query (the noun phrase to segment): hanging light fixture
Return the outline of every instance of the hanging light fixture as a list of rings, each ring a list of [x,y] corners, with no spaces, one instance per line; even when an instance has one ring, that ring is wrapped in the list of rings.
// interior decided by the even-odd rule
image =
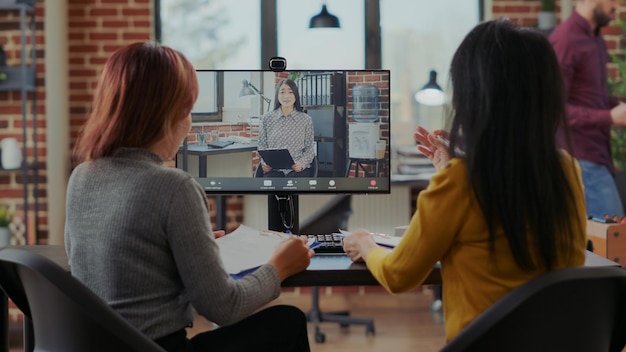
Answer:
[[[418,103],[429,106],[442,106],[445,102],[445,95],[441,87],[436,83],[437,75],[436,71],[432,70],[430,72],[430,77],[428,83],[421,88],[415,95],[415,98]]]
[[[340,28],[340,23],[339,18],[335,16],[328,12],[326,4],[323,4],[322,9],[320,13],[312,17],[310,20],[309,28]]]

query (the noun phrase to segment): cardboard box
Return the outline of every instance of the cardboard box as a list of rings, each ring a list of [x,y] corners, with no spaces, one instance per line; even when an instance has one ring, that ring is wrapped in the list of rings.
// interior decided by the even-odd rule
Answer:
[[[622,265],[626,265],[626,225],[622,225],[613,223],[603,223],[590,220],[587,223],[587,232],[588,238],[593,242],[593,252],[608,259],[616,262]]]

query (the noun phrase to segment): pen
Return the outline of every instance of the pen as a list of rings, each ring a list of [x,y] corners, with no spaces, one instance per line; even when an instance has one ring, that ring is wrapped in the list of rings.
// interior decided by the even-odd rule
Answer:
[[[286,233],[270,230],[261,230],[260,233],[262,235],[268,236],[272,235],[277,236],[283,238],[290,238],[291,235]]]
[[[383,233],[370,232],[370,235],[386,238],[393,238],[392,236],[387,234]],[[341,229],[339,230],[342,235],[346,236],[350,234],[351,234],[351,232],[344,230]]]
[[[391,238],[393,237],[389,235],[384,233],[371,233],[372,235],[381,237],[386,238]]]

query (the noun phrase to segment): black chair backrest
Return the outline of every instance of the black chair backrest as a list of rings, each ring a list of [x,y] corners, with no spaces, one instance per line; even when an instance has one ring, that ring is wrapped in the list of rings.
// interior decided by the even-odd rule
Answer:
[[[301,222],[299,228],[301,234],[325,234],[334,233],[341,229],[347,229],[349,217],[352,213],[351,200],[351,195],[341,194],[333,197],[324,205],[315,212]]]
[[[315,155],[311,163],[311,177],[317,177],[318,175],[318,163],[317,156]]]
[[[165,352],[159,346],[132,326],[89,289],[58,265],[43,256],[15,247],[8,247],[0,250],[0,286],[22,312],[31,318],[34,329],[35,351],[59,352],[110,351]]]
[[[553,271],[542,275],[515,289],[489,308],[467,326],[441,350],[442,352],[461,351],[505,351],[509,352],[528,351],[621,351],[626,344],[626,272],[616,267],[576,267]]]

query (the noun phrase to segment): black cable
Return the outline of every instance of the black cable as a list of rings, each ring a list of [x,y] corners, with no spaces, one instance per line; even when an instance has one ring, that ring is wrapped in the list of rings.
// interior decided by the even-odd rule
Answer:
[[[278,202],[278,208],[281,219],[283,225],[290,233],[293,228],[294,224],[294,207],[293,198],[291,195],[283,196],[275,195]],[[289,211],[286,210],[285,202],[288,202],[289,206]],[[289,213],[289,223],[286,222],[287,213]]]

